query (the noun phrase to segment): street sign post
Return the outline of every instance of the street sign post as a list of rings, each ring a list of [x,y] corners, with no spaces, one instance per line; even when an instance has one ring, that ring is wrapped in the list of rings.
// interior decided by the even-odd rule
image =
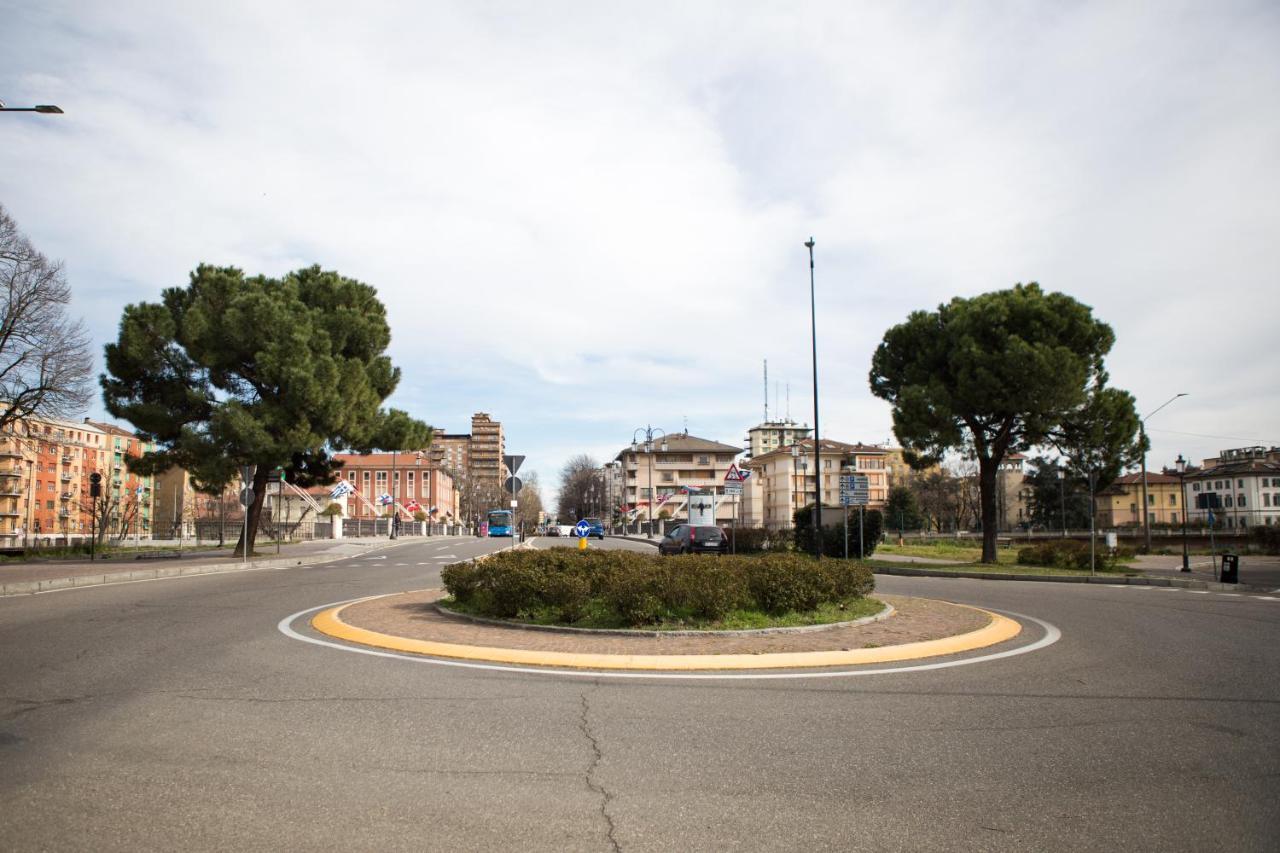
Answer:
[[[503,455],[504,463],[512,475],[516,474],[526,457],[523,455]]]
[[[504,484],[504,487],[506,491],[514,496],[518,494],[522,487],[522,481],[517,477],[513,476],[507,478]]]

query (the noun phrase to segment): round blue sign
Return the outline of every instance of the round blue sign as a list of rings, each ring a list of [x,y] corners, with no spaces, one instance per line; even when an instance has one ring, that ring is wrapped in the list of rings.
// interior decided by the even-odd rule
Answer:
[[[580,537],[587,537],[589,534],[591,529],[586,520],[580,520],[575,526],[575,532]]]

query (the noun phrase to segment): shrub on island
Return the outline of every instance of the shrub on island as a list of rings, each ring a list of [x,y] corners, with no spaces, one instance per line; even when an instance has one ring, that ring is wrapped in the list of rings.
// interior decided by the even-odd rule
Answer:
[[[601,621],[636,627],[691,620],[714,622],[736,611],[757,611],[771,616],[809,612],[825,605],[837,605],[866,596],[875,587],[870,568],[850,561],[813,559],[796,553],[771,553],[755,556],[688,555],[669,558],[633,552],[555,548],[542,551],[504,551],[480,561],[445,566],[441,574],[445,588],[465,612],[502,619],[540,619],[572,624],[591,614]]]

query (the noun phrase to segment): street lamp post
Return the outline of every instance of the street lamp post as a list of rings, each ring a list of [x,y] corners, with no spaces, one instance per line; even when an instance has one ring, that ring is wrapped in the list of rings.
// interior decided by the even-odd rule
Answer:
[[[1142,473],[1142,504],[1145,548],[1145,553],[1150,553],[1151,547],[1150,512],[1148,504],[1148,488],[1146,464],[1146,450],[1145,421],[1182,396],[1188,396],[1184,391],[1175,395],[1139,421],[1140,441],[1142,449],[1142,459],[1141,463]]]
[[[638,451],[638,435],[643,433],[645,437],[644,444],[648,467],[648,477],[649,499],[647,504],[648,526],[648,537],[653,538],[653,504],[655,497],[655,491],[652,466],[653,440],[655,434],[660,432],[661,436],[660,450],[665,453],[668,448],[667,436],[664,430],[647,425],[645,427],[636,429],[633,433],[631,448],[633,455]]]
[[[1185,484],[1186,461],[1180,453],[1175,463],[1180,482],[1182,527],[1182,564],[1181,571],[1190,573],[1187,533],[1187,506]]]
[[[815,456],[815,509],[814,530],[815,534],[814,551],[817,558],[821,558],[822,541],[821,469],[818,380],[816,357],[816,304],[814,280],[814,265],[813,250],[816,242],[812,237],[804,244],[809,249],[811,296],[811,336],[813,375],[814,436]]]
[[[393,448],[392,455],[392,466],[390,487],[391,505],[391,517],[389,521],[389,539],[396,539],[395,523],[397,518],[396,510],[397,472],[397,451]]]
[[[1067,537],[1067,528],[1065,510],[1065,481],[1066,475],[1065,470],[1060,467],[1056,470],[1060,488],[1060,509],[1062,528],[1062,535],[1065,540]]]

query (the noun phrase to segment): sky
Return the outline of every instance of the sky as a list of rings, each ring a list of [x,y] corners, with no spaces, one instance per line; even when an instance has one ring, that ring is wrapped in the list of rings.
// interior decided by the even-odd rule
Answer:
[[[886,330],[915,310],[1032,280],[1086,302],[1117,336],[1107,362],[1112,384],[1133,392],[1144,416],[1178,393],[1188,394],[1149,419],[1150,469],[1251,444],[1280,445],[1280,7],[1273,3],[612,3],[19,2],[1,0],[0,98],[12,106],[57,103],[66,114],[0,113],[0,201],[44,254],[64,261],[75,304],[98,345],[114,340],[122,308],[183,284],[201,261],[274,276],[314,263],[375,286],[387,307],[401,384],[388,402],[447,432],[467,432],[473,411],[502,421],[508,445],[553,493],[563,463],[580,452],[607,461],[644,426],[739,444],[764,415],[763,360],[769,360],[769,414],[813,423],[808,249],[814,237],[818,378],[822,436],[853,443],[891,440],[890,407],[868,393],[869,359]]]

